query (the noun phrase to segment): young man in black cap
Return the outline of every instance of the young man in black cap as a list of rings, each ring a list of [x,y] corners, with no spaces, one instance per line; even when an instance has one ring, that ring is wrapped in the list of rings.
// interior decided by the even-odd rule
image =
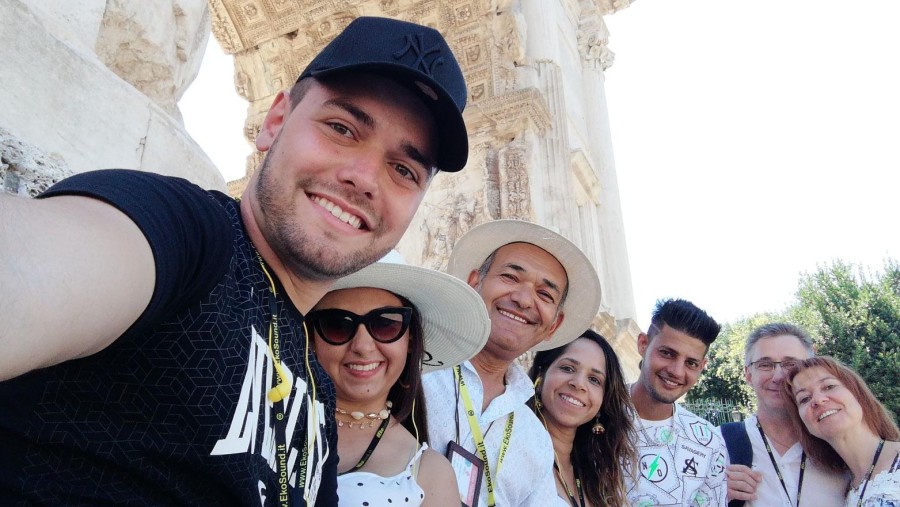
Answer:
[[[460,68],[443,38],[432,28],[381,18],[359,18],[317,56],[290,90],[278,93],[255,143],[268,154],[239,202],[180,179],[130,171],[101,171],[81,174],[58,183],[35,201],[0,195],[0,323],[0,499],[25,504],[335,505],[336,457],[333,386],[310,351],[303,316],[338,278],[378,260],[398,242],[411,220],[436,170],[459,171],[467,159],[467,137],[461,114],[467,94]]]

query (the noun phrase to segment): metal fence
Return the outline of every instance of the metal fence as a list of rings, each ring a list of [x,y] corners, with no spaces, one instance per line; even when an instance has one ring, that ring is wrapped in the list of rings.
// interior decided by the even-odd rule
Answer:
[[[685,402],[682,406],[693,413],[710,421],[713,425],[718,426],[728,422],[736,422],[745,419],[744,407],[728,400],[713,400],[698,400],[691,402]]]

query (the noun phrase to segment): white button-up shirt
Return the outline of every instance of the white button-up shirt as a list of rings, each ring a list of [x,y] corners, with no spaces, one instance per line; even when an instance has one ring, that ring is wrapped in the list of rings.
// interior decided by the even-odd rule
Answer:
[[[497,507],[531,506],[544,507],[554,504],[558,498],[553,473],[553,449],[549,434],[525,402],[534,395],[533,384],[523,370],[514,364],[506,372],[506,391],[493,400],[484,411],[480,412],[484,397],[483,385],[471,362],[467,361],[461,365],[461,373],[472,402],[484,438],[490,470],[494,483],[494,494]],[[456,382],[451,368],[423,375],[423,381],[428,413],[429,445],[438,452],[445,455],[449,441],[456,441],[464,448],[478,456],[461,397],[456,403]],[[510,413],[514,413],[512,436],[501,469],[497,474],[497,462],[507,418]],[[486,481],[482,478],[479,506],[487,506]],[[456,434],[457,422],[459,429],[459,440]]]

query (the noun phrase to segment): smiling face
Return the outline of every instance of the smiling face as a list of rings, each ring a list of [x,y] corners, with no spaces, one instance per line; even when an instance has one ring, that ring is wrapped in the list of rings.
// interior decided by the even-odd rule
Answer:
[[[252,216],[265,241],[288,268],[303,279],[330,280],[355,271],[377,260],[395,246],[408,226],[428,186],[435,153],[434,126],[431,115],[418,98],[392,81],[375,75],[355,75],[351,78],[323,84],[313,80],[301,101],[292,108],[287,91],[279,94],[266,117],[256,143],[259,150],[268,152],[262,165],[248,185],[243,199],[251,206]]]
[[[695,385],[706,363],[706,345],[700,340],[666,325],[651,339],[647,334],[641,333],[638,339],[638,349],[642,356],[643,363],[638,381],[640,387],[655,404],[672,404]]]
[[[567,283],[566,272],[560,263],[549,253],[535,245],[524,243],[511,243],[496,250],[491,266],[481,280],[477,270],[470,274],[468,282],[481,296],[486,305],[491,322],[491,334],[484,350],[496,357],[510,362],[537,344],[549,338],[565,317],[558,306]]]
[[[849,430],[864,426],[862,408],[857,400],[844,384],[823,367],[811,367],[797,373],[792,380],[794,398],[802,421],[812,435],[827,441]]]
[[[346,344],[338,346],[327,344],[317,333],[314,341],[317,358],[333,381],[335,386],[339,405],[343,408],[352,407],[366,407],[369,411],[382,408],[391,388],[403,372],[409,348],[409,330],[398,340],[391,343],[381,343],[374,340],[363,324],[356,329],[356,335]],[[359,315],[364,315],[375,308],[403,306],[399,298],[390,292],[373,288],[355,288],[332,291],[325,295],[313,310],[336,308],[350,311]]]
[[[781,391],[786,375],[785,369],[779,365],[769,372],[759,370],[756,364],[752,364],[745,367],[745,378],[756,394],[758,410],[761,412],[766,411],[783,411],[787,408]],[[774,362],[797,361],[810,357],[811,353],[797,337],[789,335],[782,335],[778,336],[760,338],[753,346],[748,357],[751,363],[755,363],[760,360],[768,360]]]
[[[563,429],[574,430],[581,425],[594,419],[601,409],[605,391],[607,371],[605,354],[598,344],[589,339],[580,338],[567,345],[563,353],[551,363],[544,375],[540,388],[540,399],[543,406],[542,413],[548,424]]]

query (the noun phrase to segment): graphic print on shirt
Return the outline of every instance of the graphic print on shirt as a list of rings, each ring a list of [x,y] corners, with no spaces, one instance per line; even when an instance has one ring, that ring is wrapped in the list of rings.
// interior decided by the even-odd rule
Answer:
[[[287,484],[296,489],[299,477],[304,477],[303,491],[316,492],[322,477],[322,467],[327,457],[324,434],[325,422],[324,404],[316,400],[313,410],[306,410],[306,442],[294,442],[292,437],[305,407],[313,407],[313,401],[307,390],[307,383],[292,373],[287,366],[282,366],[286,379],[293,387],[289,395],[280,403],[284,403],[284,424],[286,449],[278,449],[276,441],[276,426],[274,405],[267,397],[267,392],[274,383],[274,361],[266,341],[255,328],[251,328],[252,335],[248,355],[248,364],[240,394],[227,434],[215,444],[209,455],[221,455],[247,453],[258,455],[265,459],[271,469]],[[260,482],[259,487],[261,505],[265,504],[266,497],[283,496],[285,491],[267,491],[264,483]],[[304,464],[301,458],[303,450],[308,448],[311,454]],[[287,462],[287,470],[278,470],[281,461]],[[308,499],[310,505],[315,503],[315,496]]]
[[[639,464],[638,469],[639,477],[627,481],[627,497],[630,505],[642,507],[661,506],[687,506],[706,507],[717,504],[720,498],[724,500],[725,487],[724,476],[726,458],[723,441],[708,422],[682,409],[677,409],[674,424],[671,419],[657,424],[642,420],[638,432]]]

